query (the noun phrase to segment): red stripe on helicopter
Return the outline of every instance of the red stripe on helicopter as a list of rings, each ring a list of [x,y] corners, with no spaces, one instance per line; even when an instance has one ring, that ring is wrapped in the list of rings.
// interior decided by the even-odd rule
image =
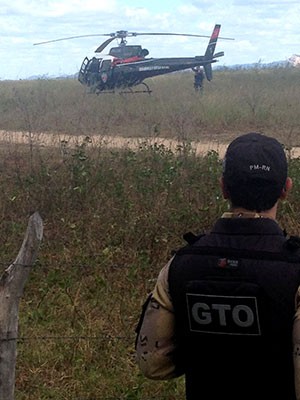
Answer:
[[[213,33],[211,39],[215,39],[218,38],[219,32],[220,32],[220,28],[216,28]]]

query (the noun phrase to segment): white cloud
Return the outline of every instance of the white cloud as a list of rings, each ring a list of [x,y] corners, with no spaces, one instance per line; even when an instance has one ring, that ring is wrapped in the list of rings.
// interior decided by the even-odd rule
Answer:
[[[75,73],[86,55],[90,56],[98,45],[106,39],[101,36],[58,42],[43,46],[32,46],[36,42],[72,36],[107,33],[122,29],[137,32],[160,32],[190,33],[210,35],[215,23],[222,24],[220,36],[235,37],[235,42],[218,41],[217,51],[225,50],[225,56],[218,61],[227,65],[243,62],[256,62],[261,58],[267,61],[276,61],[300,52],[300,26],[298,21],[300,13],[300,2],[292,0],[222,0],[214,2],[210,0],[119,0],[16,0],[1,0],[0,5],[1,42],[0,55],[7,62],[1,66],[0,77],[24,77],[40,73],[52,75],[60,71],[67,73]],[[148,48],[151,56],[160,57],[201,55],[205,50],[207,43],[206,39],[171,37],[140,36],[128,39],[128,43],[136,43]],[[22,64],[14,65],[17,58],[22,58]]]
[[[199,11],[199,10],[195,5],[191,4],[184,4],[178,8],[178,12],[182,15],[189,16],[194,16],[196,12],[197,14]]]
[[[14,15],[19,14],[25,16],[41,16],[54,17],[68,14],[72,14],[83,11],[113,12],[116,11],[116,0],[102,0],[98,1],[92,0],[87,0],[83,1],[79,0],[64,0],[62,1],[58,0],[54,1],[42,0],[36,1],[38,0],[15,0],[11,2],[3,0],[0,7],[1,14]]]
[[[86,12],[92,11],[109,13],[117,11],[115,1],[111,0],[103,0],[99,1],[85,0],[86,1],[78,0],[69,0],[67,1],[60,1],[48,2],[50,3],[48,7],[49,11],[52,16],[58,16],[77,13],[79,9],[80,10],[84,10]]]

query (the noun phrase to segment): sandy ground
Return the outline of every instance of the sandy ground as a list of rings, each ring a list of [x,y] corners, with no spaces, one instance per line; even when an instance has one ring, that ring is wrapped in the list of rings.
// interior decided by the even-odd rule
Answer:
[[[48,133],[30,134],[22,131],[17,132],[0,130],[0,142],[3,144],[7,143],[30,144],[42,146],[50,146],[61,147],[64,143],[70,146],[83,143],[87,136],[78,136],[63,134],[54,134]],[[95,135],[89,137],[89,142],[91,146],[100,146],[110,148],[123,148],[138,149],[143,143],[152,144],[157,143],[158,145],[163,144],[167,149],[175,150],[180,144],[180,142],[171,139],[155,138],[126,138],[119,136],[114,137],[112,136],[105,136]],[[205,154],[209,151],[213,150],[217,151],[220,155],[225,153],[226,145],[217,142],[210,142],[202,141],[200,142],[192,142],[191,145],[197,154]]]
[[[65,134],[49,133],[30,134],[25,132],[16,132],[0,130],[0,143],[5,144],[5,143],[30,144],[50,147],[48,146],[62,147],[64,144],[72,147],[85,141],[87,136],[75,136]],[[91,146],[99,146],[109,148],[128,148],[134,150],[139,148],[143,143],[152,144],[163,145],[168,149],[174,150],[182,144],[176,140],[159,138],[130,138],[94,135],[89,137],[89,142]],[[216,141],[191,141],[191,146],[195,151],[197,155],[204,155],[213,150],[217,152],[221,158],[224,156],[228,143],[223,143]],[[300,147],[291,148],[290,156],[295,158],[300,156]]]

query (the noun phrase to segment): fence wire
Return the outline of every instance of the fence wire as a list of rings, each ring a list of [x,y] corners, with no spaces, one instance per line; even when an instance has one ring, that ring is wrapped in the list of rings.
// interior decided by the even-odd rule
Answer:
[[[35,341],[59,341],[84,340],[107,341],[130,340],[134,340],[134,335],[130,336],[120,335],[116,336],[112,336],[104,333],[99,335],[91,336],[80,335],[76,336],[60,336],[54,335],[34,336],[30,336],[10,337],[8,332],[7,336],[4,333],[5,338],[0,336],[0,342],[16,341],[20,343],[24,342]],[[34,268],[38,267],[45,268],[51,265],[40,264],[37,262],[32,265],[23,264],[11,262],[5,263],[0,261],[0,265],[5,266],[1,274],[5,274],[6,270],[11,267],[21,267],[26,268],[30,267]],[[85,264],[63,263],[62,267],[63,266],[70,266],[73,268],[91,268],[91,265]]]
[[[77,335],[79,336],[58,336],[54,335],[36,336],[4,337],[0,338],[0,342],[6,342],[15,341],[19,342],[38,341],[55,341],[84,340],[107,341],[130,340],[134,340],[134,335],[130,336],[112,336],[105,334],[102,335],[92,336]]]

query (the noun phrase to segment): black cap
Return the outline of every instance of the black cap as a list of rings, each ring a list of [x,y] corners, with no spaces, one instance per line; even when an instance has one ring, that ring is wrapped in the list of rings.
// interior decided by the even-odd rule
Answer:
[[[287,176],[287,159],[283,147],[275,138],[269,137],[258,133],[252,132],[235,138],[228,147],[225,155],[223,169],[223,175],[225,183],[236,182],[243,182],[244,185],[253,180],[259,180],[273,184],[282,189],[284,187]]]

